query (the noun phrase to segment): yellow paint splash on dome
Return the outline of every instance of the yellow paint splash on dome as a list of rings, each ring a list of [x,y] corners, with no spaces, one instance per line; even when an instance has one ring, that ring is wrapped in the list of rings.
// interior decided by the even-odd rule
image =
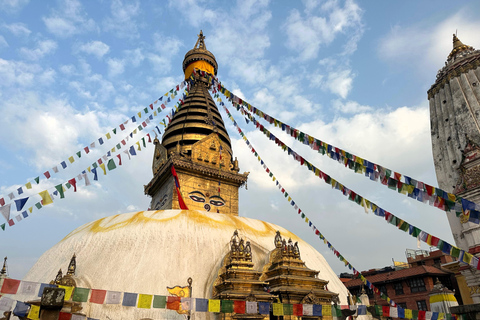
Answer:
[[[192,220],[196,224],[200,224],[207,225],[213,228],[223,228],[227,226],[232,226],[237,229],[259,236],[269,236],[277,230],[267,222],[256,220],[262,223],[264,229],[255,228],[243,221],[243,219],[236,216],[230,215],[211,213],[204,213],[193,210],[185,210],[179,211],[175,214],[171,215],[167,215],[164,211],[159,210],[154,212],[144,211],[133,213],[119,214],[112,216],[103,218],[84,225],[76,229],[66,236],[62,241],[67,239],[77,234],[89,232],[92,233],[102,233],[111,231],[134,225],[150,223],[156,223],[163,224],[170,221],[183,218],[187,215],[187,219]],[[299,240],[299,238],[288,230],[284,230],[281,235],[286,238],[291,238],[295,240]],[[114,222],[117,218],[121,218],[124,215],[132,215],[127,219],[118,222]],[[145,216],[146,212],[150,216]],[[219,218],[218,220],[214,218]]]

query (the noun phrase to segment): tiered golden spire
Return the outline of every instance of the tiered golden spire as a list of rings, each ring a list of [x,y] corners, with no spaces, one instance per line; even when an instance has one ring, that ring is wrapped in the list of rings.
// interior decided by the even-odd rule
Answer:
[[[462,43],[454,33],[453,36],[453,48],[450,54],[449,55],[447,60],[450,60],[461,52],[469,50],[469,51],[473,51],[475,49],[471,46],[469,46]]]
[[[0,278],[5,277],[7,272],[6,264],[7,258],[6,256],[4,259],[4,261],[3,266],[0,272]]]

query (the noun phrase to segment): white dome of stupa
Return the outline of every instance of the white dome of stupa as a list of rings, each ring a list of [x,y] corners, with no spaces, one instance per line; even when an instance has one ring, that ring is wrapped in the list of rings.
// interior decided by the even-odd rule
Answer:
[[[54,279],[59,269],[65,270],[73,254],[76,254],[76,265],[75,280],[78,287],[144,294],[169,295],[166,287],[186,286],[188,277],[193,278],[192,291],[192,298],[212,298],[212,287],[225,256],[229,251],[229,242],[236,229],[241,237],[251,243],[254,268],[260,272],[269,259],[269,253],[275,248],[274,239],[277,229],[283,238],[290,238],[298,243],[302,259],[308,268],[319,271],[319,278],[329,281],[327,290],[339,294],[340,304],[347,304],[348,291],[332,270],[322,255],[296,235],[279,226],[258,220],[226,214],[211,213],[192,210],[166,210],[162,211],[148,211],[120,214],[100,219],[77,228],[41,256],[23,280],[47,283]],[[81,312],[92,318],[101,319],[144,319],[177,318],[174,311],[162,309],[144,309],[114,305],[83,303]],[[198,318],[210,318],[209,312],[194,315]],[[19,301],[23,297],[15,296]],[[24,296],[25,300],[33,298]]]

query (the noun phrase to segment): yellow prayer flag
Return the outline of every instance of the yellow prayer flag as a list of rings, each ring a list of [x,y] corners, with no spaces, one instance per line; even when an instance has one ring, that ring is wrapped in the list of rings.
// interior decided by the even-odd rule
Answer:
[[[427,240],[426,241],[428,245],[431,245],[432,235],[429,234],[427,237]]]
[[[412,310],[410,309],[406,309],[404,310],[405,316],[405,318],[408,319],[412,319]]]
[[[33,210],[33,207],[29,207],[28,210],[31,214]]]
[[[38,194],[42,197],[42,205],[45,206],[49,204],[53,203],[52,199],[49,194],[47,189],[43,191]]]
[[[307,218],[305,218],[305,222],[308,223],[309,221],[309,219]]]
[[[315,170],[315,176],[317,176],[318,177],[320,173],[320,171],[317,167]]]
[[[157,116],[157,112],[155,110],[153,114],[155,115],[153,116]]]
[[[32,187],[31,182],[27,182],[25,185],[27,189],[31,189]]]
[[[438,318],[438,320],[442,320],[445,319],[445,313],[439,313]]]
[[[140,143],[138,140],[136,143],[138,146],[137,150],[141,151]]]
[[[105,176],[106,174],[106,170],[105,165],[103,162],[101,165],[100,163],[100,167],[103,171]]]
[[[75,161],[73,156],[70,156],[68,159],[70,163],[73,163]]]
[[[452,194],[448,193],[448,199],[451,201],[456,201],[456,196]]]
[[[106,136],[107,139],[111,139],[111,137],[110,133],[107,133]]]
[[[258,157],[258,161],[261,161],[261,159],[259,155]]]
[[[112,154],[113,153],[117,150],[116,149],[114,146],[111,150]]]
[[[332,310],[331,305],[322,305],[322,315],[325,316],[332,316]]]
[[[470,253],[466,252],[465,252],[463,256],[463,259],[462,260],[468,264],[470,264],[472,257],[472,255]]]
[[[246,136],[243,136],[243,140],[247,141],[245,140],[247,140]]]
[[[289,203],[292,199],[289,195],[288,198]]]
[[[404,184],[404,186],[406,185],[407,191],[410,195],[411,194],[414,192],[415,186],[411,185],[408,185]]]
[[[133,134],[136,134],[137,133],[137,129],[134,129],[133,132]]]
[[[91,172],[91,167],[90,166],[87,168],[88,172]]]
[[[71,300],[69,299],[71,298],[74,288],[75,287],[68,286],[58,285],[59,288],[61,288],[65,289],[65,301]]]
[[[34,305],[32,304],[30,308],[30,310],[27,317],[28,317],[28,319],[36,320],[39,319],[40,307],[41,306]]]
[[[272,181],[275,181],[276,179],[276,177],[274,175],[272,178]]]
[[[274,303],[272,304],[273,308],[273,315],[276,316],[282,316],[284,315],[283,308],[283,304],[279,303]]]
[[[209,299],[208,306],[208,311],[211,312],[215,312],[219,313],[220,311],[220,300],[214,299]]]
[[[169,93],[168,92],[164,94],[164,96],[168,96]]]
[[[141,112],[136,113],[138,114],[139,118],[141,118]]]
[[[137,307],[140,308],[150,309],[153,297],[152,295],[144,294],[139,294],[138,303],[137,302]]]

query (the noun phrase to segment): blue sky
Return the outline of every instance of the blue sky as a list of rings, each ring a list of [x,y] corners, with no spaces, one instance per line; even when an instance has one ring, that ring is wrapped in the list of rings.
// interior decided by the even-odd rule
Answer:
[[[147,106],[183,79],[181,64],[185,53],[193,47],[200,29],[204,32],[207,47],[216,57],[219,64],[219,78],[225,86],[258,108],[318,138],[399,172],[436,186],[431,147],[427,91],[452,48],[452,35],[456,30],[463,43],[480,47],[478,38],[480,3],[473,1],[402,2],[380,1],[237,1],[111,1],[83,2],[70,0],[59,1],[0,0],[0,109],[2,116],[0,131],[0,198],[53,167]],[[232,110],[253,145],[296,202],[340,252],[359,270],[388,266],[392,260],[405,260],[405,248],[416,248],[417,241],[355,205],[314,177],[249,126]],[[153,147],[149,147],[120,169],[39,211],[0,234],[0,256],[8,256],[10,277],[22,278],[39,256],[75,228],[92,220],[119,213],[148,209],[149,200],[143,193],[143,186],[150,181]],[[331,252],[316,238],[286,202],[224,116],[241,170],[251,172],[247,188],[240,191],[240,214],[286,226],[318,249],[338,273],[347,271]],[[314,164],[347,186],[422,229],[453,243],[446,216],[440,211],[395,193],[350,171],[276,131],[272,130]],[[109,149],[96,148],[91,153],[33,189],[30,206],[40,198],[34,194],[72,178]]]

